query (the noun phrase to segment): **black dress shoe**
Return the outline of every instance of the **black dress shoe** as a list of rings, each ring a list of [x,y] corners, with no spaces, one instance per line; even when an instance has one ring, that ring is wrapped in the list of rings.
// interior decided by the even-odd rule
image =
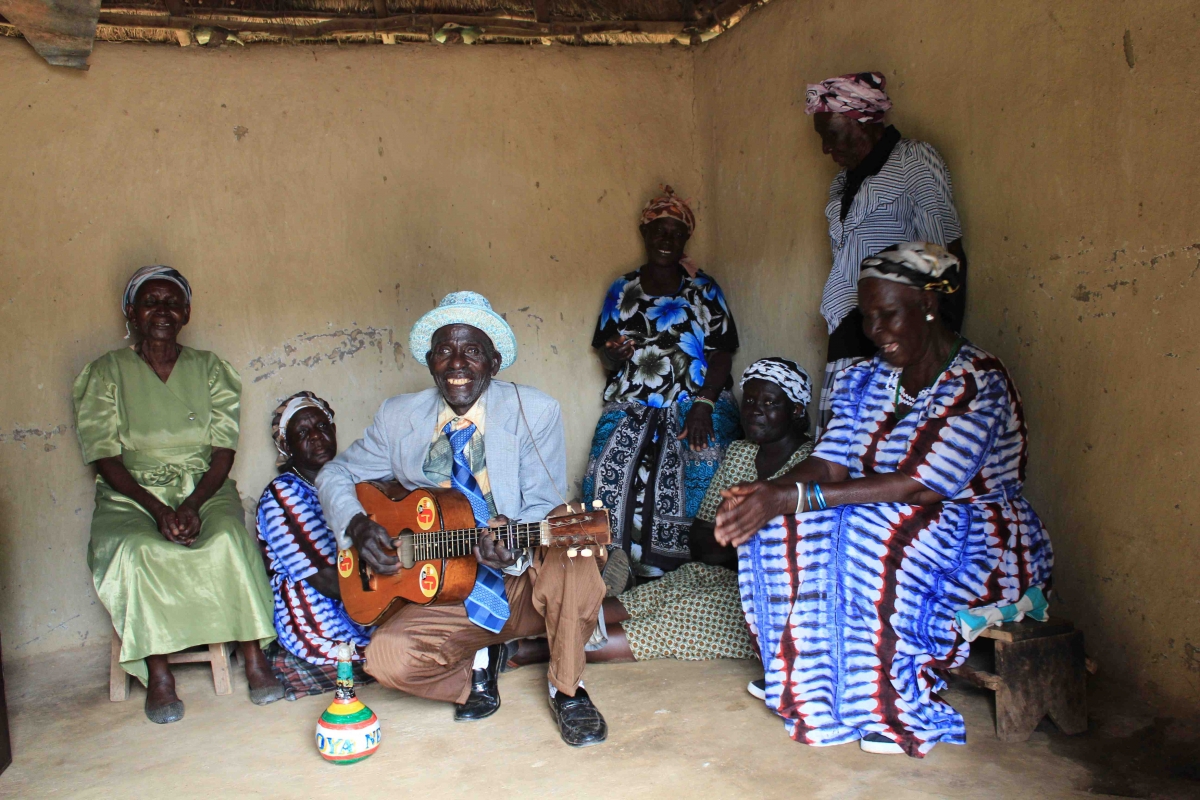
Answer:
[[[487,648],[489,660],[487,669],[473,669],[472,674],[472,682],[470,695],[464,703],[455,704],[454,721],[471,721],[480,720],[490,716],[498,710],[501,704],[501,700],[498,689],[498,677],[505,653],[504,645],[494,645]]]
[[[583,747],[603,743],[607,737],[607,724],[599,711],[593,704],[588,693],[580,686],[573,697],[568,697],[564,692],[558,691],[549,701],[552,712],[560,730],[560,734],[564,742],[573,747]]]

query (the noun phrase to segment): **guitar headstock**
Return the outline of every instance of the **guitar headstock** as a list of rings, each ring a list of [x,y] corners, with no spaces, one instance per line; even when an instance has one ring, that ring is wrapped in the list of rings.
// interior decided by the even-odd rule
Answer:
[[[552,547],[576,548],[581,546],[598,545],[607,545],[611,543],[611,525],[609,512],[598,500],[594,502],[594,509],[547,518],[546,523],[549,538],[548,545]]]

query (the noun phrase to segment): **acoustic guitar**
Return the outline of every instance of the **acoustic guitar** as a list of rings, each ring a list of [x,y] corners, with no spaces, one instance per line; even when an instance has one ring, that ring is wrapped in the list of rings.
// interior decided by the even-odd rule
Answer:
[[[357,484],[356,493],[369,518],[388,530],[401,564],[398,574],[378,575],[363,562],[354,548],[339,550],[337,564],[342,603],[351,619],[362,625],[378,625],[407,603],[429,604],[461,602],[473,591],[478,565],[472,550],[486,531],[508,550],[530,547],[568,547],[568,556],[593,556],[594,548],[611,543],[609,512],[602,507],[554,517],[535,523],[519,523],[497,528],[478,528],[468,499],[453,489],[419,489],[408,492],[396,484],[366,482]]]

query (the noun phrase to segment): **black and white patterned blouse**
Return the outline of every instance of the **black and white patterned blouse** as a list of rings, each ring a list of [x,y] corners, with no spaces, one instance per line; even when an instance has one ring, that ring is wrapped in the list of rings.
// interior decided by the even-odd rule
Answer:
[[[618,278],[608,291],[592,342],[593,347],[600,348],[614,336],[623,335],[635,341],[634,356],[610,376],[604,395],[605,402],[635,402],[654,407],[663,407],[695,394],[703,385],[707,368],[707,353],[714,351],[735,352],[739,343],[735,324],[719,285],[701,270],[694,276],[684,275],[676,294],[660,296],[647,295],[640,284],[640,269]]]

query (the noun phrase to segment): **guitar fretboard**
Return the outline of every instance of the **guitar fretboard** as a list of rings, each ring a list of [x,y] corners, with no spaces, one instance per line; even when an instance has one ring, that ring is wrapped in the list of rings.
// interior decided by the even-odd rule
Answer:
[[[500,545],[509,550],[536,547],[543,544],[542,531],[542,523],[519,523],[501,527],[456,529],[413,534],[414,554],[416,561],[461,557],[471,555],[481,536],[485,532],[491,533]]]

